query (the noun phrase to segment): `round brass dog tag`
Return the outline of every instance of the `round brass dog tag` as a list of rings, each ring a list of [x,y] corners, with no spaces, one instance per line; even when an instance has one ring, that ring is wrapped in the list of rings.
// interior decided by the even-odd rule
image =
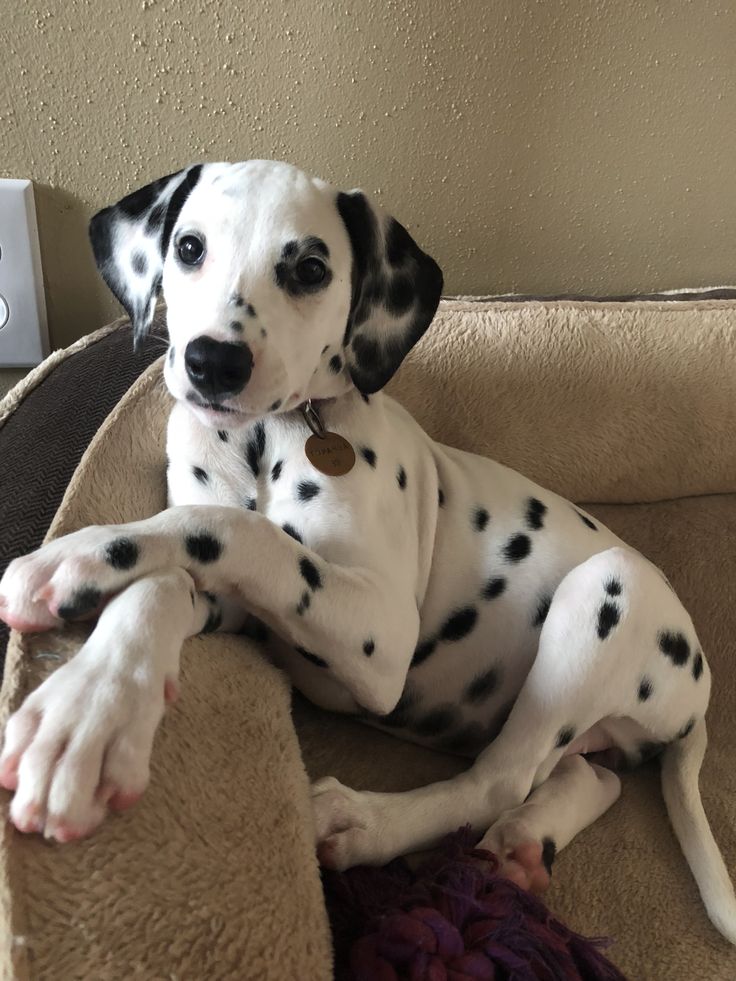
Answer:
[[[338,434],[326,431],[320,436],[313,434],[307,440],[305,446],[305,454],[312,465],[323,474],[334,477],[345,475],[352,469],[355,463],[355,453],[351,444],[344,438]]]

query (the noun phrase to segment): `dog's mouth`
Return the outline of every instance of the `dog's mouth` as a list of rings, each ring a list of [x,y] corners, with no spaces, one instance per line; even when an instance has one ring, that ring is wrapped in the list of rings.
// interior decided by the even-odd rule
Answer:
[[[229,414],[242,415],[240,411],[217,402],[205,400],[191,392],[186,395],[187,401],[198,408],[220,414]]]

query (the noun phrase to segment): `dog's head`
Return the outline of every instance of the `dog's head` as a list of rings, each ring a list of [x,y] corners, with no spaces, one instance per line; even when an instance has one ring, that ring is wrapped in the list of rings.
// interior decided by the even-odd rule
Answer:
[[[442,270],[415,243],[405,228],[357,191],[343,193],[285,163],[253,160],[237,164],[215,163],[192,166],[139,189],[92,217],[90,232],[95,258],[106,282],[130,315],[137,340],[150,326],[160,290],[166,301],[170,348],[165,367],[166,383],[174,396],[189,403],[200,418],[218,428],[238,426],[269,412],[290,410],[306,400],[338,396],[354,385],[366,395],[383,387],[430,324],[442,289]]]

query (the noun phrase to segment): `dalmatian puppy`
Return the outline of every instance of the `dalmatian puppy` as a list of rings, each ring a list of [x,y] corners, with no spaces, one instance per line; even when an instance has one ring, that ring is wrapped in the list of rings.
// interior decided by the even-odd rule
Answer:
[[[619,779],[595,754],[617,753],[631,764],[661,751],[663,790],[670,818],[714,925],[736,943],[736,899],[697,789],[711,677],[691,620],[660,571],[584,511],[500,464],[433,442],[401,406],[380,392],[435,314],[442,286],[441,270],[400,224],[358,191],[342,193],[282,162],[195,165],[140,189],[93,217],[90,236],[101,273],[132,319],[137,339],[148,330],[160,289],[166,301],[170,342],[163,375],[175,402],[167,430],[169,508],[156,516],[121,526],[84,528],[11,563],[0,584],[0,616],[16,630],[48,630],[70,620],[96,616],[97,623],[81,651],[33,692],[7,723],[0,765],[0,783],[14,793],[9,814],[16,828],[66,842],[90,833],[110,810],[131,805],[146,788],[153,737],[167,702],[176,698],[180,649],[185,638],[204,630],[246,631],[266,642],[268,655],[312,702],[417,742],[471,757],[469,769],[454,779],[400,794],[357,792],[329,777],[312,787],[319,860],[330,868],[389,861],[469,822],[500,857],[506,874],[532,889],[544,887],[553,855],[619,796]]]

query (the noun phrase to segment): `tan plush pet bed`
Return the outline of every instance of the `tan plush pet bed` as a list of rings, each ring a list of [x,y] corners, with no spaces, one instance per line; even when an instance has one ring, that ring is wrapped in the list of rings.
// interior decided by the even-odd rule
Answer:
[[[92,839],[62,847],[3,828],[0,880],[0,975],[24,979],[328,979],[331,975],[330,937],[313,849],[308,778],[330,773],[362,789],[405,789],[454,773],[466,765],[459,759],[423,750],[296,700],[292,717],[288,684],[243,637],[209,636],[188,641],[182,661],[182,698],[167,714],[156,742],[150,788],[134,811],[110,819]],[[736,872],[736,422],[736,302],[729,300],[627,302],[493,302],[444,300],[433,326],[390,387],[436,439],[494,457],[582,504],[661,566],[690,610],[714,673],[714,692],[709,717],[710,745],[701,780],[704,803],[729,867]],[[609,955],[634,981],[731,981],[736,975],[736,954],[711,927],[665,817],[655,765],[626,776],[620,801],[559,856],[548,905],[575,930],[617,938]],[[141,376],[104,424],[79,465],[49,533],[54,537],[90,523],[126,521],[151,514],[165,506],[164,430],[169,403],[157,362]],[[85,634],[79,627],[33,638],[11,635],[0,720],[58,663],[43,654],[71,656]]]

